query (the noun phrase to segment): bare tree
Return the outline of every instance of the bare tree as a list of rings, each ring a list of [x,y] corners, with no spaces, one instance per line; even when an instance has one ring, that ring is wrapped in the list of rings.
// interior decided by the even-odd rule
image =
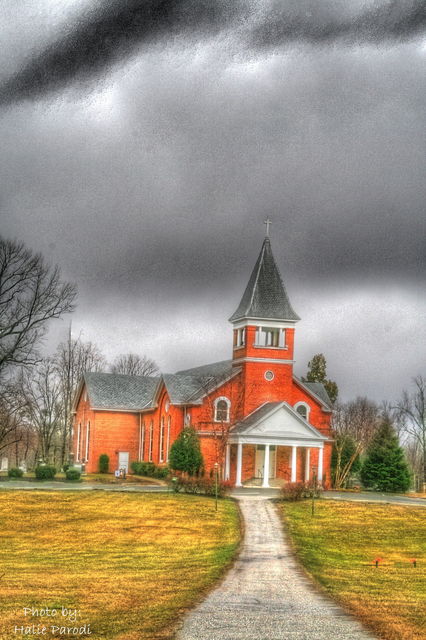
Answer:
[[[76,296],[76,289],[74,285],[61,282],[59,267],[50,268],[44,261],[40,254],[34,254],[21,243],[7,240],[0,236],[0,375],[7,366],[34,364],[38,358],[36,348],[46,330],[47,321],[60,316],[73,310]]]
[[[426,484],[426,379],[420,375],[413,378],[414,390],[411,394],[406,391],[403,392],[402,398],[396,407],[397,414],[402,424],[402,429],[407,435],[409,439],[416,443],[421,459],[421,472],[422,482]]]
[[[336,462],[334,482],[334,486],[338,488],[342,487],[349,475],[355,461],[365,450],[378,427],[381,413],[378,406],[375,403],[364,397],[359,397],[355,400],[344,404],[337,404],[334,409],[333,413],[332,428],[335,438],[334,445],[336,456]],[[347,460],[344,456],[344,451],[349,439],[355,444]]]
[[[60,431],[63,418],[63,408],[61,400],[61,388],[53,360],[44,358],[35,370],[24,369],[20,374],[17,384],[22,401],[22,412],[26,419],[37,433],[39,451],[43,459],[47,461],[52,461],[55,442]]]
[[[132,353],[122,354],[115,359],[110,369],[112,373],[139,376],[150,376],[157,375],[159,371],[157,364],[146,356],[142,356]]]
[[[21,427],[22,423],[22,405],[20,402],[15,390],[10,384],[2,388],[0,395],[0,451],[6,450],[22,441],[23,436]]]
[[[73,340],[70,328],[68,340],[59,344],[56,351],[53,361],[55,370],[60,384],[63,418],[61,430],[61,445],[60,460],[62,465],[65,461],[67,455],[72,433],[72,403],[78,384],[85,372],[96,371],[100,371],[106,367],[106,361],[103,355],[97,346],[91,342],[84,342],[79,338]]]

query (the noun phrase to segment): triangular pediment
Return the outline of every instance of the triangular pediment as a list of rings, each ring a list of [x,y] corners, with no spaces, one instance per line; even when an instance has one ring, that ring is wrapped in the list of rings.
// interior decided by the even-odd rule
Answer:
[[[280,438],[293,438],[326,440],[327,438],[311,425],[290,406],[284,402],[279,403],[267,403],[263,405],[234,427],[231,431],[232,434],[244,436],[265,438],[269,437],[273,439]]]

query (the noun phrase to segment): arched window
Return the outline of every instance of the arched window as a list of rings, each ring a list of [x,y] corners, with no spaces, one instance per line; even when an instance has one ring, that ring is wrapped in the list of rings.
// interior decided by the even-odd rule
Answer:
[[[215,400],[214,407],[214,422],[229,422],[230,407],[231,403],[226,397],[220,397]]]
[[[297,413],[307,421],[308,421],[309,417],[310,409],[309,405],[304,402],[298,402],[294,407]]]

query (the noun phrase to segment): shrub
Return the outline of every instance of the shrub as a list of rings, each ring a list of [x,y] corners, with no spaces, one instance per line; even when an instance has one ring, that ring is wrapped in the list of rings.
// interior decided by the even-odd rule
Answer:
[[[310,483],[297,482],[285,484],[281,489],[281,499],[287,501],[299,501],[305,498],[320,497],[323,488],[319,485],[315,485]]]
[[[288,501],[298,501],[304,499],[305,488],[305,484],[302,482],[291,482],[285,484],[281,489],[281,499]]]
[[[154,477],[159,479],[163,479],[167,477],[169,475],[170,471],[168,467],[164,466],[165,467],[157,467],[154,471]]]
[[[78,469],[71,467],[66,471],[66,479],[69,481],[76,481],[80,480],[81,476],[81,472]]]
[[[8,477],[13,478],[19,478],[23,477],[23,470],[17,467],[13,467],[8,470]]]
[[[50,465],[38,465],[35,470],[35,474],[36,478],[40,480],[49,479],[53,479],[56,474],[56,469],[54,466]]]
[[[62,467],[63,471],[66,473],[70,467],[70,463],[64,463]]]
[[[215,479],[196,476],[182,477],[184,476],[175,476],[168,482],[175,492],[181,492],[189,494],[201,494],[209,496],[215,496],[216,492]],[[231,487],[230,481],[223,481],[219,480],[217,486],[218,497],[224,497]]]
[[[106,454],[101,454],[99,458],[99,472],[102,473],[108,473],[109,469],[109,456]]]
[[[151,462],[131,462],[131,468],[134,474],[140,476],[160,478],[166,478],[170,472],[168,466],[157,466]]]

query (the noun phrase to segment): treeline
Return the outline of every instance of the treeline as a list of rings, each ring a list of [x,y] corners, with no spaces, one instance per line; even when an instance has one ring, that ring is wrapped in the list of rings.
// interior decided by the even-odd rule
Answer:
[[[46,264],[42,256],[27,249],[23,244],[5,239],[0,236],[0,459],[7,458],[9,466],[35,467],[39,459],[60,466],[68,459],[72,428],[72,403],[79,382],[85,372],[107,370],[118,374],[139,375],[154,375],[159,372],[155,362],[146,357],[131,353],[120,355],[110,365],[97,345],[81,340],[81,336],[73,338],[70,330],[67,340],[58,344],[52,355],[44,357],[39,350],[46,333],[49,321],[74,311],[77,294],[76,286],[62,281],[59,269]]]

